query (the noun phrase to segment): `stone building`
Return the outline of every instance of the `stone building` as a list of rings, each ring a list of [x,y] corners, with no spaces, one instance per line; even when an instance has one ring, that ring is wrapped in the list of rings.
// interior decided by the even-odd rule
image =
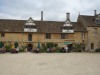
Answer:
[[[94,51],[95,49],[100,48],[100,12],[98,15],[95,9],[94,14],[93,16],[83,15],[79,15],[77,22],[78,22],[85,28],[87,32],[86,33],[86,38],[85,41],[86,39],[86,44],[87,48],[86,46],[87,50],[89,50]]]
[[[41,47],[45,45],[46,43],[51,42],[55,44],[55,46],[61,47],[63,46],[67,46],[63,44],[65,43],[63,42],[67,42],[74,43],[72,42],[79,43],[84,43],[86,46],[85,50],[87,50],[91,51],[97,49],[95,48],[100,48],[100,14],[97,14],[95,10],[95,15],[93,16],[83,15],[79,15],[77,21],[78,22],[71,22],[70,17],[70,13],[67,13],[66,16],[66,20],[64,22],[56,21],[44,21],[43,18],[43,12],[41,12],[41,19],[40,21],[36,20],[38,21],[32,19],[31,17],[27,20],[18,20],[4,19],[0,19],[0,41],[4,42],[6,44],[15,43],[13,42],[18,42],[19,46],[27,46],[27,47],[31,46],[32,48],[37,47],[38,43],[40,43]]]

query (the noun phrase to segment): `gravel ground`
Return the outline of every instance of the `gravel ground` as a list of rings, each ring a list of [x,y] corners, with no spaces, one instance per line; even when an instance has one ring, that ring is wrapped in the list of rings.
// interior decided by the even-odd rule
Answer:
[[[42,53],[38,54],[30,53],[25,53],[13,54],[8,53],[4,54],[0,54],[0,75],[100,75],[100,53]]]

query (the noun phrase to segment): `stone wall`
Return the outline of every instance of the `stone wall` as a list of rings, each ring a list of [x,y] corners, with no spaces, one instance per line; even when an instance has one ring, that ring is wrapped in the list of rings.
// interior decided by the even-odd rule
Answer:
[[[88,32],[88,46],[91,51],[94,51],[95,49],[100,48],[100,27],[89,27],[87,28]],[[91,43],[95,44],[94,45],[94,49],[91,49]],[[94,28],[97,28],[97,34],[94,33]]]
[[[0,41],[13,43],[17,41],[21,47],[21,45],[23,45],[27,46],[27,44],[32,44],[34,48],[35,47],[38,45],[38,42],[43,43],[50,42],[54,42],[52,43],[58,44],[58,46],[62,47],[64,42],[66,41],[73,42],[74,40],[74,34],[66,34],[67,38],[65,39],[61,39],[61,34],[51,34],[51,39],[46,39],[46,35],[43,33],[33,33],[32,36],[32,41],[28,41],[28,33],[5,33],[5,37],[1,37],[0,35]]]

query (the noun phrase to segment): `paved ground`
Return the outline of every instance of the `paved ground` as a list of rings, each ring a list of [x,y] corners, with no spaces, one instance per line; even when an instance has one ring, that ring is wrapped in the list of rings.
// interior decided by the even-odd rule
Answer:
[[[30,53],[26,53],[12,54],[9,53],[5,54],[0,54],[0,75],[100,75],[100,53],[46,53],[36,54]]]

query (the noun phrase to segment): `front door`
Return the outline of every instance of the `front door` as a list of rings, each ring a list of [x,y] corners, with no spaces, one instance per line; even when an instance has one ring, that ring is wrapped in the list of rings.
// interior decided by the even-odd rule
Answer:
[[[28,44],[27,47],[27,49],[30,53],[32,50],[32,44]]]
[[[68,47],[68,52],[71,52],[72,48],[72,44],[69,44]]]
[[[91,50],[94,50],[94,43],[91,43]]]

